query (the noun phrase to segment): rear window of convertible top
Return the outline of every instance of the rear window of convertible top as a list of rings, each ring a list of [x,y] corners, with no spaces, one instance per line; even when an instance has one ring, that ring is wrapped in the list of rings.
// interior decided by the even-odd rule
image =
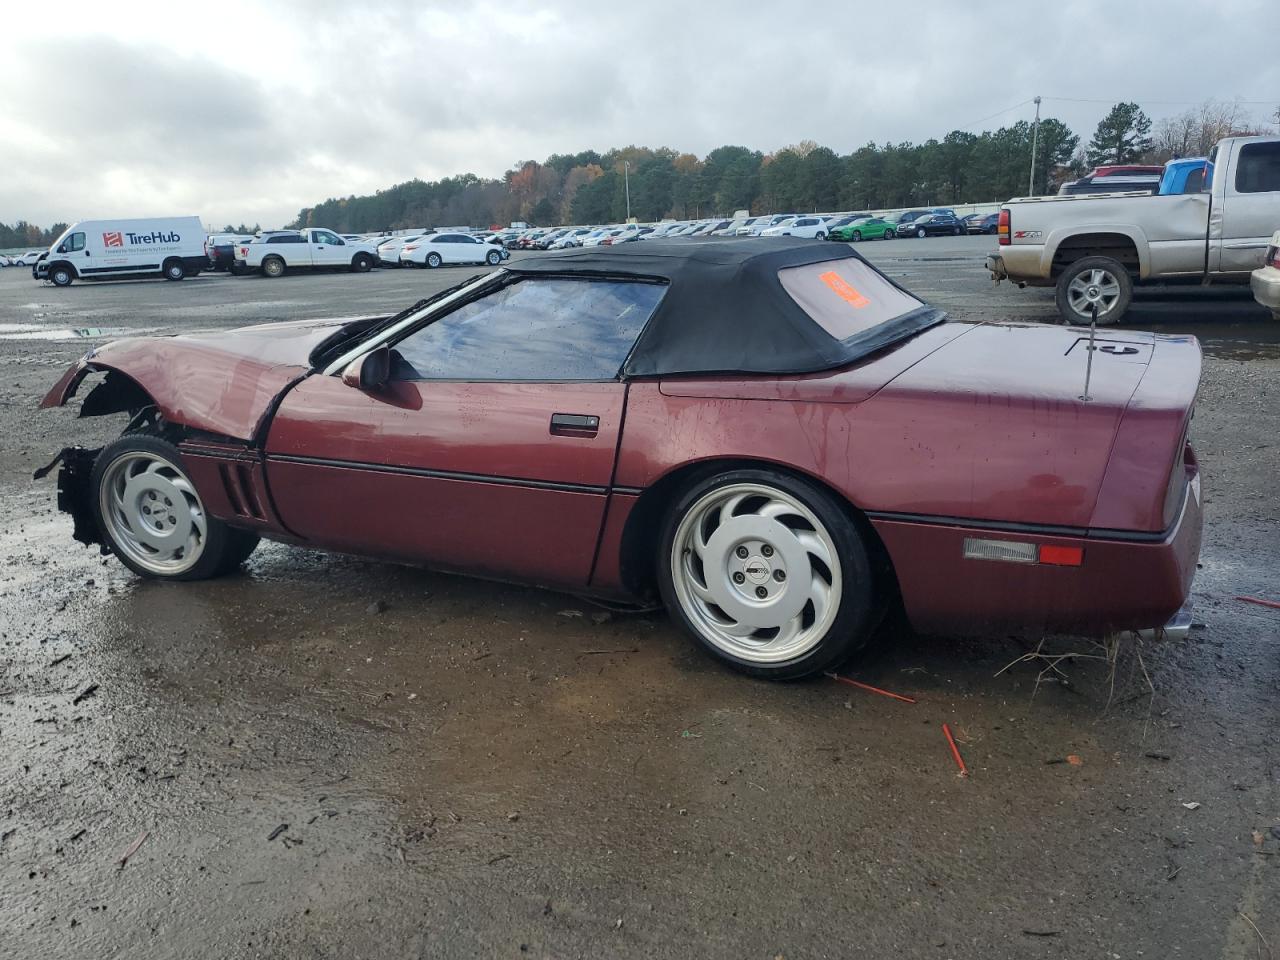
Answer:
[[[855,257],[781,269],[778,274],[782,286],[801,308],[830,335],[842,341],[924,306],[923,302],[894,286],[863,261]]]

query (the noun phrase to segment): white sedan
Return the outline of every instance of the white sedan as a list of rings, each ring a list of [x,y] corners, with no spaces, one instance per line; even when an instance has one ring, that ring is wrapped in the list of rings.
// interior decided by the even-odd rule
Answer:
[[[47,251],[41,250],[35,250],[24,253],[13,258],[12,263],[16,266],[31,266],[35,264],[41,255]]]
[[[400,254],[404,245],[421,239],[420,235],[411,237],[396,237],[388,239],[378,244],[377,249],[377,255],[380,263],[388,265],[400,265]]]
[[[1259,304],[1271,310],[1274,318],[1280,321],[1280,231],[1277,231],[1272,237],[1265,254],[1263,265],[1251,273],[1251,287],[1255,298]]]
[[[502,253],[496,246],[471,235],[462,233],[437,233],[424,236],[403,245],[399,254],[401,264],[435,268],[446,264],[485,263],[495,267],[502,261]]]
[[[800,216],[785,220],[760,232],[762,236],[791,236],[812,239],[826,239],[826,219],[815,216]]]

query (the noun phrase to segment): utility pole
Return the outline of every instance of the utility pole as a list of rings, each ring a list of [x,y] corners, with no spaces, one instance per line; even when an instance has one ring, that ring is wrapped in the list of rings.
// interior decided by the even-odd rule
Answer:
[[[1038,95],[1034,97],[1035,111],[1035,118],[1033,128],[1033,138],[1029,179],[1028,196],[1034,196],[1034,185],[1035,167],[1038,144],[1038,131],[1040,120],[1040,113],[1041,97]]]
[[[624,185],[626,200],[626,219],[629,223],[631,219],[631,212],[629,194],[629,162],[624,159]]]

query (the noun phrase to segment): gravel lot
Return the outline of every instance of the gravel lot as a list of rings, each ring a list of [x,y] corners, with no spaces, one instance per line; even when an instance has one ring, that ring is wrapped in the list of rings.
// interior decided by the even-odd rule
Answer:
[[[67,442],[97,442],[120,425],[34,407],[64,365],[104,338],[275,320],[388,312],[468,274],[461,269],[350,274],[40,286],[18,268],[0,272],[0,957],[596,957],[1257,958],[1280,946],[1279,612],[1235,600],[1241,594],[1280,598],[1280,328],[1243,292],[1143,291],[1127,325],[1198,333],[1208,353],[1193,437],[1206,479],[1209,525],[1195,596],[1198,626],[1186,642],[1123,646],[1114,672],[1100,659],[1074,659],[1037,686],[1040,664],[1013,662],[1039,638],[896,637],[848,673],[919,700],[911,705],[826,681],[787,685],[755,683],[710,663],[662,615],[611,615],[576,598],[264,544],[240,577],[189,585],[149,584],[70,540],[70,521],[53,508],[53,482],[32,483],[31,472]],[[961,318],[1052,321],[1051,293],[992,286],[981,266],[990,238],[868,243],[859,248],[905,285]],[[939,727],[954,729],[972,776],[959,779]],[[1089,642],[1053,637],[1048,650],[1097,654]]]

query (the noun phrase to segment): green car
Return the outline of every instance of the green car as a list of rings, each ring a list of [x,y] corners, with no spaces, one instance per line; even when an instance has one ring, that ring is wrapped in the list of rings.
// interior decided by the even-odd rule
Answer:
[[[828,239],[834,241],[858,241],[866,239],[893,239],[896,235],[895,225],[881,218],[873,217],[859,219],[843,226],[832,229],[828,235]]]

